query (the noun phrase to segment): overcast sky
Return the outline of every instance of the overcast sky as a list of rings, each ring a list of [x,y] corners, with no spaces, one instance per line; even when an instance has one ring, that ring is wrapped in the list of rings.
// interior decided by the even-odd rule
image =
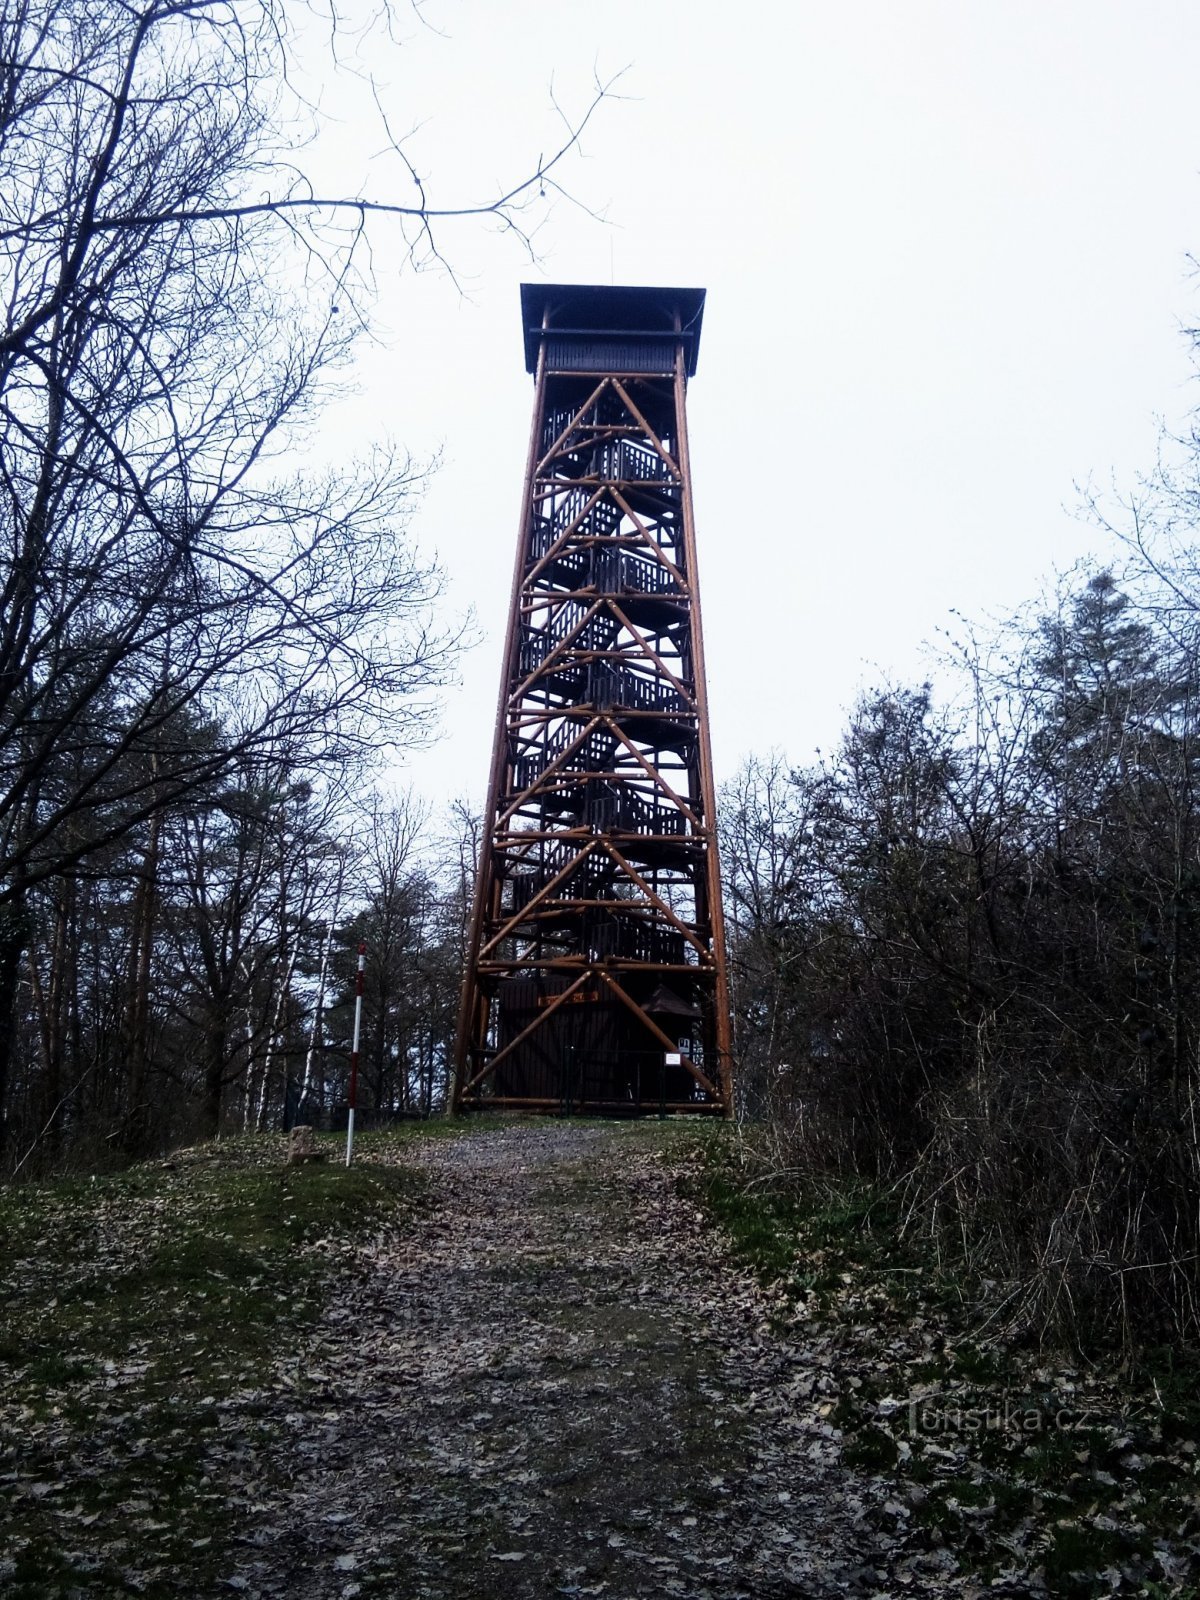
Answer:
[[[957,610],[975,617],[1017,606],[1101,540],[1077,512],[1077,482],[1127,480],[1154,461],[1158,416],[1177,421],[1196,403],[1185,326],[1200,320],[1189,252],[1200,252],[1200,6],[1091,0],[721,5],[704,1],[430,0],[384,73],[383,99],[396,132],[422,124],[411,147],[433,193],[447,203],[492,196],[560,133],[548,91],[571,113],[586,107],[593,77],[626,71],[561,178],[604,222],[559,202],[538,234],[535,266],[511,239],[479,225],[448,225],[439,236],[464,292],[438,273],[414,277],[378,250],[382,342],[359,365],[360,394],[330,419],[330,440],[387,431],[418,455],[441,449],[443,461],[413,525],[450,574],[449,605],[476,611],[483,642],[463,661],[462,686],[447,697],[442,741],[412,759],[405,776],[433,801],[484,790],[533,388],[523,366],[517,291],[522,280],[701,285],[709,290],[700,359],[688,403],[716,766],[721,780],[751,751],[779,744],[797,761],[833,742],[859,689],[886,675],[919,682],[929,669],[920,649]],[[356,133],[354,99],[335,105],[350,150]]]

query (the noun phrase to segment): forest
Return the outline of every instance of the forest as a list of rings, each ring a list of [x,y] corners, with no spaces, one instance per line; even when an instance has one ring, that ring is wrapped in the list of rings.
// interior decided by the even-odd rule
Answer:
[[[246,5],[237,30],[206,0],[133,7],[30,0],[4,11],[0,168],[5,319],[0,351],[0,1174],[106,1170],[207,1137],[333,1118],[344,1103],[354,950],[368,946],[362,1104],[368,1117],[428,1116],[443,1109],[479,827],[466,800],[445,818],[377,785],[382,754],[416,748],[431,728],[462,639],[439,605],[442,577],[405,531],[425,469],[394,452],[323,468],[314,445],[322,403],[348,368],[368,290],[362,201],[319,201],[287,171],[271,102],[290,47],[285,12]],[[1008,1306],[1041,1333],[1130,1344],[1200,1335],[1200,613],[1198,439],[1182,438],[1133,500],[1096,521],[1097,541],[1122,556],[1065,578],[1053,598],[947,641],[932,684],[883,685],[860,700],[838,748],[809,768],[766,750],[724,787],[720,812],[737,1038],[739,1118],[765,1132],[777,1171],[886,1185],[900,1200],[906,1230],[1003,1285]],[[415,256],[436,260],[435,209],[423,199],[391,210]],[[478,211],[520,226],[522,186]],[[270,198],[244,201],[252,174]]]
[[[766,1121],[778,1168],[886,1183],[901,1202],[904,1230],[1005,1288],[996,1316],[1070,1342],[1136,1344],[1196,1339],[1200,1256],[1200,1134],[1197,1127],[1197,1031],[1200,1026],[1199,861],[1200,649],[1193,550],[1184,517],[1192,504],[1191,461],[1146,496],[1141,533],[1120,583],[1110,570],[1074,573],[1053,603],[948,645],[945,682],[959,691],[938,702],[929,686],[889,686],[863,697],[837,751],[815,767],[793,770],[778,754],[750,761],[727,791],[722,819],[743,1094],[748,1112]]]
[[[31,1176],[64,1163],[94,1169],[204,1136],[328,1112],[344,1093],[346,951],[365,938],[371,950],[364,1084],[370,1109],[426,1114],[442,1101],[472,822],[467,814],[445,823],[441,847],[418,854],[421,805],[380,789],[380,771],[425,738],[455,663],[461,624],[438,620],[442,575],[407,532],[427,469],[386,443],[367,443],[356,460],[322,449],[319,422],[368,327],[373,285],[367,214],[411,271],[440,261],[436,207],[396,146],[399,177],[377,202],[317,195],[292,158],[313,132],[315,111],[296,84],[308,45],[303,8],[212,0],[152,0],[143,6],[26,0],[0,11],[0,254],[5,314],[0,365],[0,1172]],[[453,209],[524,235],[523,207],[546,188],[578,133],[569,128],[561,153],[544,156],[498,198]],[[342,18],[321,45],[334,72]]]

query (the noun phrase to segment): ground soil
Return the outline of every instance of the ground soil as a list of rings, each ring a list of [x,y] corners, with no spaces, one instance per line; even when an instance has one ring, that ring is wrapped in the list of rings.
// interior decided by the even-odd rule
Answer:
[[[659,1125],[520,1125],[409,1145],[403,1159],[425,1167],[432,1192],[416,1223],[361,1248],[271,1411],[256,1417],[252,1467],[232,1509],[239,1553],[224,1581],[231,1591],[306,1597],[387,1595],[452,1599],[563,1596],[715,1598],[959,1593],[945,1553],[907,1554],[880,1529],[878,1489],[843,1463],[825,1370],[794,1335],[775,1331],[772,1300],[729,1255],[680,1182],[696,1152],[688,1133]]]

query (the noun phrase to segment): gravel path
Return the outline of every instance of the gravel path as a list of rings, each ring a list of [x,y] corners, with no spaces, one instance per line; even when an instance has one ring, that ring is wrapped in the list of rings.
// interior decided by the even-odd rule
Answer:
[[[263,1594],[509,1600],[560,1595],[775,1600],[787,1596],[946,1594],[957,1587],[934,1555],[902,1558],[873,1527],[870,1483],[844,1468],[829,1412],[830,1375],[771,1329],[771,1304],[677,1188],[693,1143],[671,1125],[579,1126],[546,1123],[419,1142],[417,1159],[431,1175],[432,1203],[408,1232],[363,1250],[307,1350],[284,1409],[264,1421],[272,1442],[238,1512],[250,1529],[232,1589]]]

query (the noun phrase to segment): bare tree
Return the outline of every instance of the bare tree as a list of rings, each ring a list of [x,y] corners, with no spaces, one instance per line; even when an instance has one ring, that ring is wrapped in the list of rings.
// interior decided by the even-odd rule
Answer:
[[[294,466],[312,446],[316,419],[364,324],[367,223],[388,214],[406,229],[407,249],[428,258],[438,217],[489,215],[524,233],[524,207],[543,191],[580,130],[568,128],[561,150],[491,201],[436,208],[394,140],[408,195],[318,196],[287,152],[288,74],[301,8],[277,0],[15,0],[0,11],[0,518],[0,1139],[23,954],[30,941],[31,894],[125,839],[141,840],[141,888],[131,930],[129,1043],[135,1059],[145,1053],[145,977],[160,847],[156,818],[261,752],[286,748],[297,767],[340,766],[387,742],[420,733],[456,642],[428,622],[440,579],[402,534],[419,473],[406,458],[381,450],[325,473]],[[55,1004],[40,1000],[52,1060]]]

